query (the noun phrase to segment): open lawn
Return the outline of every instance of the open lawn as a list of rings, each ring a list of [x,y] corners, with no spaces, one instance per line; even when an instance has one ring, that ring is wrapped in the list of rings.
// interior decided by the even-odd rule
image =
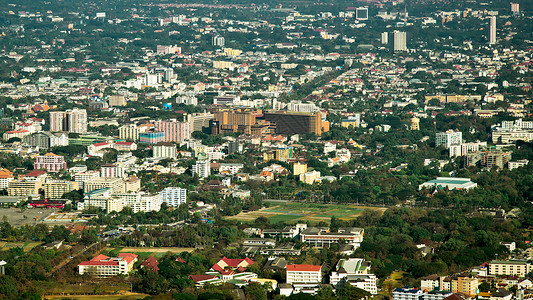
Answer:
[[[364,209],[373,209],[383,211],[383,208],[364,207],[353,205],[327,204],[291,202],[281,203],[276,202],[270,207],[256,211],[246,212],[242,212],[237,215],[226,217],[228,219],[233,220],[237,220],[245,222],[251,222],[260,217],[265,217],[269,219],[271,223],[287,222],[288,223],[295,223],[299,221],[323,222],[329,222],[332,216],[344,220],[349,220],[357,218]]]
[[[13,248],[20,247],[24,249],[24,253],[29,251],[35,247],[40,245],[44,243],[40,242],[10,242],[0,241],[0,250],[4,251]]]
[[[149,295],[130,292],[131,286],[127,283],[101,282],[99,283],[66,284],[49,285],[48,283],[42,284],[46,291],[45,299],[142,299]]]

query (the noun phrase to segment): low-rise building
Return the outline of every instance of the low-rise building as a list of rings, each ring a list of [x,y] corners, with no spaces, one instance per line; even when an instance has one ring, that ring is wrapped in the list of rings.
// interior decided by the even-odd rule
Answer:
[[[122,274],[125,275],[129,274],[133,269],[135,262],[137,262],[137,255],[130,253],[120,253],[115,257],[110,257],[100,254],[95,257],[89,261],[83,261],[78,264],[78,273],[81,275],[85,275],[85,274],[97,277],[102,278],[110,277]]]
[[[322,283],[322,267],[320,266],[312,265],[292,264],[286,266],[286,281],[288,284],[301,283]]]
[[[350,259],[340,259],[336,266],[335,271],[332,272],[330,276],[330,281],[331,285],[338,288],[347,283],[367,291],[373,295],[377,294],[377,277],[369,272],[371,267],[370,263],[360,258],[354,258]]]

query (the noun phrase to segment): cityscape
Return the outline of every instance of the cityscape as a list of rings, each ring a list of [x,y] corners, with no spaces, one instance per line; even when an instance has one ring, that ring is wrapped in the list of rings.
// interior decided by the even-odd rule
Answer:
[[[456,1],[452,0],[263,1],[209,0],[195,2],[174,0],[106,0],[77,1],[5,0],[0,7],[0,287],[1,299],[237,299],[268,300],[296,299],[487,300],[533,299],[533,0]]]

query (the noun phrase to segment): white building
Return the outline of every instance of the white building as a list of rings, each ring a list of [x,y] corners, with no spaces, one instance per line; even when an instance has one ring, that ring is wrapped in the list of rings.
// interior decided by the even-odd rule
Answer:
[[[472,182],[469,178],[447,177],[437,177],[436,179],[428,181],[420,185],[419,184],[419,189],[427,188],[432,187],[436,187],[447,188],[451,190],[454,189],[465,189],[465,190],[477,187],[477,183]]]
[[[442,145],[447,149],[448,149],[453,145],[458,145],[462,144],[462,132],[458,131],[448,130],[449,131],[436,133],[436,137],[435,144],[436,147]]]
[[[360,258],[352,258],[350,259],[341,259],[337,264],[335,271],[331,273],[330,280],[331,285],[335,287],[340,288],[343,284],[348,283],[352,285],[365,290],[373,294],[377,294],[377,277],[373,274],[369,273],[371,267],[370,263]]]
[[[99,278],[103,278],[115,276],[121,274],[125,275],[130,273],[133,269],[135,262],[137,262],[137,255],[130,253],[120,253],[115,257],[110,257],[100,254],[95,257],[89,261],[83,261],[78,264],[78,270],[80,275],[88,274]]]
[[[161,159],[164,158],[168,158],[175,159],[177,156],[176,147],[177,146],[171,143],[166,143],[162,142],[157,144],[153,146],[153,158]]]
[[[166,188],[160,192],[159,196],[161,204],[162,203],[166,203],[170,206],[176,207],[177,206],[184,204],[186,204],[186,196],[187,190],[182,188],[174,187],[168,187]]]
[[[449,150],[449,156],[452,157],[456,157],[465,155],[470,152],[473,152],[478,151],[483,147],[487,147],[487,142],[483,142],[477,141],[478,142],[464,143],[463,143],[455,145],[450,145]]]
[[[489,44],[492,45],[496,44],[496,35],[497,37],[496,31],[497,33],[496,24],[496,16],[491,16],[490,18],[489,37]]]
[[[395,30],[393,34],[394,34],[394,50],[395,52],[400,51],[407,51],[406,40],[406,32],[403,32]]]
[[[321,266],[292,264],[286,266],[286,280],[288,284],[299,283],[321,283],[322,279]]]
[[[198,160],[195,165],[192,166],[192,171],[193,177],[196,173],[199,177],[200,178],[204,178],[208,177],[211,173],[210,162],[209,160]]]
[[[420,300],[421,296],[425,293],[421,290],[415,289],[406,289],[396,288],[395,290],[394,288],[392,300]]]
[[[226,172],[232,175],[236,174],[245,166],[241,163],[221,163],[220,165],[219,172],[222,173],[226,173]]]
[[[100,177],[108,177],[119,178],[123,178],[125,174],[125,170],[121,167],[115,164],[106,164],[101,167]]]

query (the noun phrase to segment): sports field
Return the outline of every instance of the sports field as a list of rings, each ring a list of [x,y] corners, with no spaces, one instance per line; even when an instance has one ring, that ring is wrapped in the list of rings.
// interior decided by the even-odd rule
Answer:
[[[329,222],[332,216],[344,220],[349,220],[357,218],[360,213],[365,209],[378,209],[374,208],[362,207],[353,205],[326,204],[291,202],[287,202],[285,203],[276,203],[269,207],[256,211],[246,212],[242,212],[237,215],[226,217],[228,219],[233,220],[237,220],[245,222],[251,222],[260,217],[265,217],[269,219],[271,223],[287,222],[288,223],[295,223],[299,221],[304,221],[321,222],[319,221]]]

